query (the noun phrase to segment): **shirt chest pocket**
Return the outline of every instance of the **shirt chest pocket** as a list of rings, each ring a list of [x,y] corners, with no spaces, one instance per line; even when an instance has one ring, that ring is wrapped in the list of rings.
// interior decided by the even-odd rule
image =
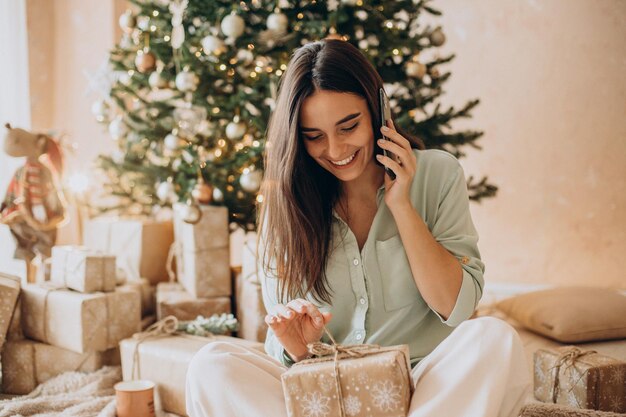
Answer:
[[[416,285],[412,275],[409,262],[399,235],[396,235],[391,238],[383,241],[376,241],[376,249],[381,279],[381,284],[383,292],[385,310],[390,311],[409,306],[415,303],[425,303]]]

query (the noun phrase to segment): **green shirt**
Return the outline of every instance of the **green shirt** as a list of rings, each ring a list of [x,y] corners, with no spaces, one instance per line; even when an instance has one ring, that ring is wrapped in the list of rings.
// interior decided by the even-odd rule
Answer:
[[[412,367],[426,356],[462,322],[472,315],[482,295],[484,266],[477,246],[478,236],[470,215],[468,193],[463,169],[456,158],[445,151],[431,150],[413,150],[417,158],[417,170],[412,183],[410,195],[413,206],[427,225],[434,238],[459,260],[463,271],[462,284],[454,309],[446,321],[426,303],[416,285],[410,267],[395,221],[384,201],[384,184],[377,192],[377,211],[363,249],[359,251],[356,238],[343,220],[334,212],[332,231],[333,240],[326,269],[332,296],[331,304],[322,304],[306,297],[323,311],[329,311],[334,315],[326,327],[339,344],[369,343],[384,346],[409,344]],[[278,279],[261,275],[264,302],[268,312],[277,302]],[[269,328],[265,345],[266,352],[288,366],[293,363]]]

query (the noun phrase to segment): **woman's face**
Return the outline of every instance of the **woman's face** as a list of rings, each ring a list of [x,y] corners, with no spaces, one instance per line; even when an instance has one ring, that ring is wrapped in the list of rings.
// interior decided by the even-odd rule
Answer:
[[[306,98],[300,109],[299,126],[304,145],[309,155],[321,166],[342,181],[350,181],[359,177],[370,163],[374,163],[373,157],[374,149],[374,138],[372,128],[371,116],[365,99],[354,94],[321,90]]]

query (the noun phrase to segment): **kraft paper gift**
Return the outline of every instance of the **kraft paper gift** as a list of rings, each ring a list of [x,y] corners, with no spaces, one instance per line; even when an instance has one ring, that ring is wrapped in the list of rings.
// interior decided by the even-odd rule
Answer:
[[[98,251],[91,250],[81,246],[66,245],[68,246],[54,246],[52,249],[52,260],[50,276],[50,280],[53,284],[63,286],[84,293],[92,293],[98,291],[108,292],[115,290],[116,280],[116,264],[114,256]]]
[[[257,278],[256,274],[246,276],[244,268],[241,273],[236,273],[235,284],[236,302],[236,316],[239,322],[238,337],[253,341],[264,342],[266,337],[268,327],[264,320],[266,313],[261,290],[261,285]]]
[[[122,270],[129,281],[137,281],[144,277],[154,285],[159,282],[169,280],[166,268],[166,262],[169,249],[173,241],[173,225],[171,221],[159,221],[141,218],[128,218],[101,217],[85,222],[83,237],[84,245],[91,249],[100,250],[115,255],[117,267]]]
[[[329,345],[319,342],[310,351],[324,355],[321,357],[302,361],[295,364],[281,376],[283,389],[289,417],[307,417],[313,415],[363,417],[367,416],[388,417],[405,417],[408,411],[412,390],[408,346],[379,347],[374,345],[355,345],[351,346]]]
[[[22,330],[28,338],[81,353],[93,351],[103,351],[116,346],[121,339],[128,337],[140,329],[140,297],[136,291],[117,291],[106,293],[85,294],[65,289],[58,289],[43,285],[31,284],[23,287],[21,301]]]
[[[168,412],[186,416],[185,395],[186,376],[189,364],[194,355],[204,346],[213,341],[225,341],[253,347],[263,352],[263,345],[227,336],[214,336],[209,338],[184,334],[155,334],[153,329],[142,333],[138,333],[131,338],[120,341],[123,377],[124,381],[136,379],[146,379],[156,383],[163,409]],[[174,317],[175,322],[172,331],[177,328],[177,321]],[[158,327],[162,320],[153,327]]]
[[[574,346],[567,346],[554,349],[539,349],[534,354],[534,397],[540,401],[567,405],[574,407],[622,413],[626,412],[626,362],[608,357],[589,350],[586,351]]]
[[[230,297],[218,297],[196,298],[192,296],[178,283],[159,283],[157,287],[157,319],[160,320],[170,315],[175,316],[178,320],[183,321],[195,320],[198,315],[209,317],[215,314],[231,313],[231,301]]]
[[[77,353],[69,350],[30,340],[8,341],[2,352],[2,389],[4,393],[21,395],[30,393],[36,386],[45,381],[64,372],[75,371],[93,372],[103,366],[103,352]]]
[[[117,287],[120,290],[124,290],[135,291],[139,293],[141,298],[141,305],[142,317],[154,314],[156,310],[156,286],[150,284],[149,280],[143,278],[138,281],[129,281]]]
[[[20,291],[20,279],[14,276],[2,273],[0,273],[0,352],[9,332],[9,331]]]
[[[175,245],[173,247],[176,257],[176,267],[177,279],[190,294],[195,297],[209,297],[230,296],[232,292],[230,264],[230,233],[228,227],[228,211],[227,207],[207,206],[201,206],[202,217],[197,224],[190,224],[183,221],[182,216],[184,205],[176,204],[174,210]]]

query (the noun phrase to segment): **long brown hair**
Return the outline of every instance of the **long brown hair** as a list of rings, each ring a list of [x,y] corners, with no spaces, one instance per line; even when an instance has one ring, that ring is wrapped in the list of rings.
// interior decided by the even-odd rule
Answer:
[[[366,99],[371,117],[374,138],[380,137],[380,110],[378,102],[379,89],[383,87],[383,81],[370,62],[356,47],[345,41],[326,39],[304,45],[295,51],[279,84],[279,90],[275,108],[269,120],[265,156],[264,180],[261,189],[263,200],[258,216],[259,248],[263,248],[263,253],[259,253],[264,274],[279,277],[279,296],[281,301],[302,297],[309,293],[318,301],[330,303],[332,290],[329,286],[325,271],[327,260],[331,250],[332,210],[340,195],[340,184],[338,179],[311,158],[304,146],[298,122],[300,109],[305,99],[320,90],[351,93]],[[422,141],[409,135],[396,126],[397,131],[411,141],[413,148],[425,149]],[[380,148],[375,144],[375,153],[380,152]]]

